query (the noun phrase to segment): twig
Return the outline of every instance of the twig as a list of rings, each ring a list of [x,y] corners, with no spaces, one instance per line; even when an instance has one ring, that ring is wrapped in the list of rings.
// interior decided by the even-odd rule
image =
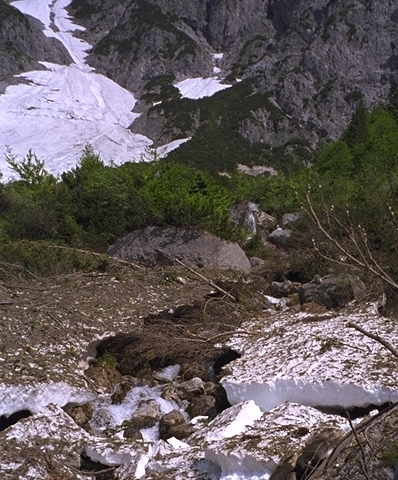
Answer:
[[[356,431],[352,423],[349,413],[346,411],[348,421],[352,432],[354,436],[360,450],[362,459],[361,468],[367,480],[371,480],[367,467],[366,458],[362,443],[360,441]]]
[[[356,329],[358,331],[364,335],[376,341],[386,348],[387,349],[397,358],[398,358],[398,351],[388,342],[377,335],[369,332],[365,330],[361,327],[349,321],[346,325],[347,327]]]
[[[178,259],[176,257],[175,260],[185,268],[196,275],[207,283],[211,286],[231,299],[235,302],[238,300],[234,297],[234,296],[227,292],[210,280],[204,276],[197,272],[192,268],[188,266]]]
[[[64,331],[65,328],[61,321],[60,321],[53,315],[49,312],[47,312],[48,316],[59,325],[61,326]]]
[[[74,467],[71,468],[80,474],[86,476],[90,476],[94,477],[107,473],[114,472],[115,468],[116,467],[112,467],[105,469],[91,472],[86,470],[80,470]]]

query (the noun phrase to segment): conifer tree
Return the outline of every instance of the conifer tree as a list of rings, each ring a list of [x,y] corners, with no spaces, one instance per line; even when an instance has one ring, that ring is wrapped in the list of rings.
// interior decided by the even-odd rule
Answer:
[[[358,145],[366,143],[369,138],[368,125],[368,113],[362,100],[361,101],[353,114],[352,118],[347,127],[344,133],[342,138],[350,148],[352,148]]]

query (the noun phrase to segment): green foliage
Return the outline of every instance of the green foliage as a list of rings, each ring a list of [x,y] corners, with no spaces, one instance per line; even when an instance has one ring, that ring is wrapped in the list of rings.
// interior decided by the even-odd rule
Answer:
[[[44,161],[39,159],[35,153],[30,149],[25,157],[20,162],[12,152],[11,148],[7,146],[5,159],[12,171],[15,172],[23,183],[32,187],[42,185],[46,182],[51,182],[55,179],[44,169]]]
[[[240,236],[230,218],[230,208],[235,198],[228,189],[220,185],[212,175],[192,167],[159,159],[156,153],[148,152],[150,162],[126,163],[120,166],[106,165],[89,144],[84,150],[77,166],[51,182],[34,183],[27,181],[12,181],[0,188],[0,205],[4,206],[0,213],[0,241],[23,240],[44,240],[79,248],[89,248],[102,252],[117,239],[136,229],[151,225],[189,227],[206,230],[226,238],[236,238]]]
[[[329,176],[333,178],[337,178],[341,176],[350,178],[354,171],[354,161],[352,151],[345,142],[341,140],[337,141],[327,145],[322,149],[317,159],[315,166],[316,171],[320,174]]]
[[[398,214],[398,126],[391,111],[378,107],[369,115],[361,104],[341,139],[323,148],[307,179],[312,186],[311,202],[320,220],[327,229],[332,237],[361,258],[363,254],[374,263],[381,266],[394,279],[398,279],[398,226],[395,215]],[[319,242],[323,243],[325,249],[330,248],[328,256],[342,255],[333,250],[333,245],[320,238]],[[322,184],[322,189],[317,188]]]
[[[111,370],[115,370],[119,367],[119,363],[115,357],[112,354],[105,350],[103,354],[100,356],[96,358],[96,364],[98,367],[107,369]]]

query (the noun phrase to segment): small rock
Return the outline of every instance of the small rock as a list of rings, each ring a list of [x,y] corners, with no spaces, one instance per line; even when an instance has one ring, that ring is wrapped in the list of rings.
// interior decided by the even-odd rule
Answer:
[[[130,390],[131,390],[131,386],[127,383],[123,383],[119,384],[116,390],[111,396],[112,404],[121,404]]]
[[[131,426],[139,430],[143,428],[149,428],[154,426],[158,422],[161,413],[158,404],[154,400],[150,400],[141,406],[130,419]]]
[[[194,399],[193,399],[188,408],[188,412],[192,418],[199,416],[206,416],[211,419],[215,418],[217,414],[216,401],[214,397],[209,395],[202,395]]]
[[[301,214],[298,212],[294,212],[296,213],[287,213],[283,215],[281,219],[281,223],[282,227],[283,227],[291,223],[294,223],[300,220],[301,218]]]
[[[183,398],[190,400],[194,397],[198,396],[203,395],[204,391],[204,383],[202,379],[198,377],[195,377],[183,383],[178,387],[181,391]]]
[[[187,434],[187,429],[182,427],[189,427],[182,413],[178,410],[172,410],[166,414],[161,417],[159,424],[159,433],[161,439],[166,440],[174,436],[179,439],[186,438],[191,432]]]
[[[275,245],[279,248],[288,248],[292,246],[292,231],[287,229],[278,228],[272,232],[268,237],[269,240]]]
[[[216,404],[216,409],[218,413],[220,413],[231,406],[228,400],[226,392],[224,388],[220,383],[206,382],[205,385],[205,395],[209,395],[215,398]]]
[[[168,385],[164,387],[162,392],[161,397],[166,400],[175,402],[180,408],[184,405],[183,404],[182,392],[172,385]]]
[[[136,428],[132,426],[130,426],[125,429],[124,428],[123,434],[124,438],[126,438],[130,439],[134,441],[143,441],[143,437],[140,431]]]
[[[74,420],[76,424],[82,427],[88,423],[92,416],[94,410],[94,406],[90,401],[84,405],[80,406],[72,407],[68,405],[65,406],[64,411]]]

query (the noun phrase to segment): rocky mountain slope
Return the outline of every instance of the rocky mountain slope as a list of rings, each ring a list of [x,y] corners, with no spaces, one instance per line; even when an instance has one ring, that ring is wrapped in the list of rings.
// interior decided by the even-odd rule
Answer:
[[[397,63],[396,40],[398,31],[398,10],[394,2],[387,0],[353,0],[348,3],[341,0],[320,0],[316,2],[279,0],[246,0],[242,3],[223,0],[201,0],[193,3],[188,0],[72,0],[67,7],[73,21],[85,27],[86,31],[75,31],[73,35],[82,37],[92,47],[86,60],[89,65],[132,92],[138,100],[134,108],[140,115],[130,127],[133,132],[151,138],[156,148],[178,139],[193,137],[172,154],[173,158],[219,169],[235,167],[238,162],[271,164],[286,171],[296,163],[309,163],[317,146],[341,134],[361,100],[368,110],[387,100],[391,82],[397,80]],[[39,22],[13,8],[13,2],[1,0],[0,7],[2,25],[0,41],[2,50],[0,76],[3,86],[17,81],[11,76],[18,72],[44,67],[37,60],[65,64],[70,64],[70,57],[61,43],[41,33]],[[189,78],[215,78],[231,87],[206,98],[182,98],[176,83]],[[53,37],[55,31],[51,24],[47,30]]]
[[[133,125],[134,131],[146,134],[159,145],[177,137],[191,136],[206,124],[215,123],[221,137],[227,135],[225,130],[237,132],[250,143],[276,147],[282,146],[284,152],[303,155],[302,146],[313,148],[323,139],[339,137],[361,99],[368,109],[386,100],[391,80],[396,79],[397,60],[396,41],[398,30],[398,10],[394,2],[386,0],[354,1],[350,2],[323,0],[312,2],[248,0],[243,2],[207,1],[144,0],[115,2],[104,0],[74,0],[69,9],[77,20],[88,29],[84,36],[94,46],[87,60],[92,66],[142,97],[147,103],[139,107],[147,111]],[[184,103],[172,99],[179,94],[172,86],[173,82],[189,77],[213,76],[213,53],[224,53],[218,64],[217,75],[234,85],[227,93],[218,94],[224,107],[220,109],[215,98],[207,105],[200,101]],[[233,90],[237,92],[243,103],[236,105]],[[163,104],[152,106],[151,101],[163,100]],[[231,111],[241,109],[231,120]]]
[[[18,10],[4,1],[0,0],[0,93],[8,84],[13,83],[12,75],[25,71],[32,70],[43,70],[46,68],[37,62],[38,60],[67,65],[72,62],[70,55],[64,46],[53,38],[49,38],[44,35],[40,22],[33,18],[25,16]]]

